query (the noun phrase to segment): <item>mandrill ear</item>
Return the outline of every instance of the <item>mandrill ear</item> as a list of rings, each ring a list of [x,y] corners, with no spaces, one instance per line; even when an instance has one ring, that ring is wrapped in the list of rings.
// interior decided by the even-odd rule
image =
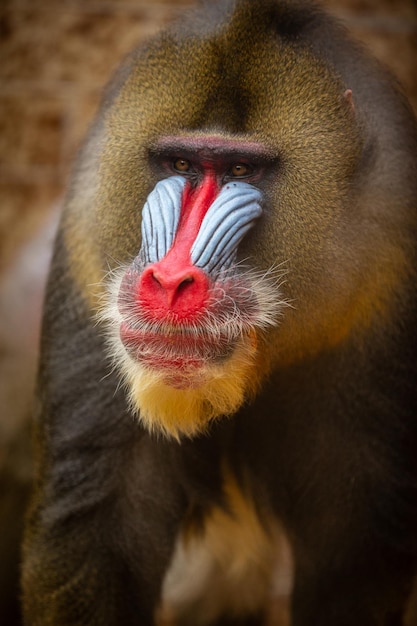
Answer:
[[[348,105],[349,105],[352,111],[352,113],[355,109],[355,104],[353,98],[353,93],[351,89],[347,89],[344,93],[343,97]]]

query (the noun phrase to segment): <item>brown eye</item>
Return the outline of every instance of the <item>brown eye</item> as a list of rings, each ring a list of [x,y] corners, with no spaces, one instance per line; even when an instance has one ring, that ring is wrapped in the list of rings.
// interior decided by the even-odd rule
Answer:
[[[230,174],[233,177],[244,177],[248,176],[252,173],[252,169],[248,164],[242,163],[236,163],[231,167]]]
[[[190,171],[191,167],[191,163],[187,159],[183,159],[179,158],[174,161],[173,166],[175,170],[182,173]]]

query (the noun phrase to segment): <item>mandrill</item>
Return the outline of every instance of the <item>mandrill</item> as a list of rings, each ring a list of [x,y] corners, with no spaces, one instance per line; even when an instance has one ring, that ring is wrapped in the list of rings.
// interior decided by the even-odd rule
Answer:
[[[23,545],[23,601],[26,626],[150,626],[162,621],[187,626],[264,624],[282,558],[287,564],[290,626],[416,626],[417,618],[406,618],[417,564],[417,128],[411,110],[389,75],[348,38],[341,26],[315,6],[296,0],[230,0],[207,2],[131,53],[112,81],[78,160],[58,233],[46,298],[38,387],[36,431],[37,477]]]

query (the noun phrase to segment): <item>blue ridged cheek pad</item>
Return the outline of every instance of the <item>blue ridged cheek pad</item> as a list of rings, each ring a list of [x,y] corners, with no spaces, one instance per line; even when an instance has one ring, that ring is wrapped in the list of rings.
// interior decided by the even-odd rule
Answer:
[[[198,234],[191,248],[191,262],[209,274],[217,273],[230,267],[235,260],[238,247],[241,241],[262,213],[261,203],[262,195],[260,191],[248,183],[238,181],[225,184],[204,217]],[[184,177],[175,176],[159,181],[148,197],[142,212],[142,243],[140,257],[145,265],[161,261],[173,245],[180,218],[183,191],[187,181]]]

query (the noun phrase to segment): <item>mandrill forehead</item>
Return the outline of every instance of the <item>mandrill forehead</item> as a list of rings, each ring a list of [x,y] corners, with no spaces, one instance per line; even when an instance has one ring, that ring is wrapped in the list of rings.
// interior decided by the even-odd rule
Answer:
[[[158,40],[136,57],[130,68],[130,73],[117,102],[117,110],[110,114],[112,127],[121,139],[141,135],[149,141],[154,135],[176,136],[190,131],[196,133],[212,129],[222,135],[240,135],[250,142],[254,140],[277,146],[277,134],[284,125],[300,132],[305,126],[305,115],[319,117],[321,122],[331,123],[335,116],[344,118],[342,97],[347,87],[324,63],[309,50],[273,37],[259,42],[256,47],[249,45],[243,48],[239,42],[231,51],[224,50],[222,40],[214,37],[200,40]],[[212,149],[218,153],[222,147],[213,142]],[[136,110],[136,120],[131,117],[132,110]],[[235,145],[229,144],[231,150],[235,150]],[[292,98],[295,90],[298,98]],[[175,106],[166,106],[174,101]],[[166,54],[167,45],[171,50]]]
[[[203,131],[187,131],[180,135],[163,135],[152,141],[149,150],[149,155],[154,158],[179,156],[194,161],[198,158],[199,163],[213,164],[225,168],[234,162],[242,160],[261,166],[276,161],[276,150],[264,142],[255,140],[243,135],[220,133],[207,129]]]
[[[260,142],[248,140],[244,137],[240,138],[227,136],[208,132],[208,133],[197,132],[180,135],[164,136],[157,139],[152,146],[151,150],[164,153],[175,152],[180,150],[184,153],[193,153],[198,152],[202,157],[211,158],[221,157],[225,155],[241,156],[243,153],[252,157],[256,160],[264,158],[268,156],[273,157],[273,153],[271,148]]]

